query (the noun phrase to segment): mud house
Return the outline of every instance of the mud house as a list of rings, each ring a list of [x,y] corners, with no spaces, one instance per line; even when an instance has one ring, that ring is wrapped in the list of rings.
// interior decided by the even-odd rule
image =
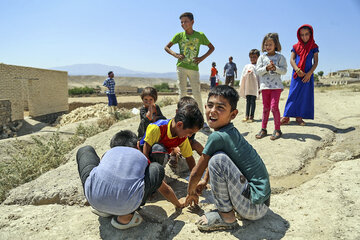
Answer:
[[[0,62],[0,126],[5,125],[10,121],[15,121],[24,119],[24,110],[28,111],[30,117],[41,119],[45,119],[52,115],[54,116],[62,113],[68,110],[68,79],[67,72],[12,65],[2,64]]]

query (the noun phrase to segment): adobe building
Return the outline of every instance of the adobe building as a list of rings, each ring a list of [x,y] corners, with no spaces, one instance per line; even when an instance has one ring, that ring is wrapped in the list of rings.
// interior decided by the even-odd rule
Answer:
[[[68,79],[67,72],[11,65],[4,64],[0,63],[0,127],[1,127],[15,121],[24,120],[24,110],[28,111],[30,117],[40,120],[49,121],[68,110]]]

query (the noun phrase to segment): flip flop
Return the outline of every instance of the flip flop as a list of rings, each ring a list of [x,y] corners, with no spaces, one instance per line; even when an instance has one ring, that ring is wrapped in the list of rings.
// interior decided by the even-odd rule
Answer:
[[[122,224],[117,220],[117,216],[114,216],[111,221],[111,225],[116,228],[122,230],[124,230],[130,228],[135,227],[139,225],[140,225],[143,220],[143,219],[139,213],[135,212],[132,218],[128,224]]]
[[[280,121],[281,126],[282,125],[286,125],[289,124],[290,120],[290,118],[288,117],[282,117]]]
[[[205,213],[205,217],[207,218],[208,222],[207,224],[202,224],[198,223],[196,224],[199,230],[202,231],[209,231],[222,230],[226,230],[233,229],[238,226],[238,224],[236,220],[232,223],[226,223],[222,218],[218,211],[216,210],[217,211],[213,211]]]

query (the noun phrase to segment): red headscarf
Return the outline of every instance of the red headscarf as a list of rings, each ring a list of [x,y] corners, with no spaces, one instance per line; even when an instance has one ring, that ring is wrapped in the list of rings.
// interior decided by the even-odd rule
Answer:
[[[296,54],[300,56],[300,59],[297,66],[304,72],[305,72],[305,65],[306,59],[311,49],[318,48],[318,46],[315,42],[313,36],[313,29],[311,25],[305,24],[298,29],[297,33],[298,43],[294,45],[293,46],[294,49]],[[310,34],[311,32],[311,35],[307,43],[305,44],[301,39],[300,34],[300,30],[305,27],[309,27],[311,29]],[[295,71],[294,76],[294,78],[297,78],[297,74]]]

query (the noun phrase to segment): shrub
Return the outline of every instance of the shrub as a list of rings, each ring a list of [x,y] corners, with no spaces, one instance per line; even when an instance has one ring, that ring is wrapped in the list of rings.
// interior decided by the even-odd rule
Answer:
[[[235,80],[234,85],[235,86],[239,86],[240,82],[240,80]]]
[[[154,88],[159,92],[171,92],[171,90],[168,84],[169,83],[162,83],[158,85],[154,85]]]
[[[157,104],[159,107],[163,107],[177,103],[175,102],[177,101],[173,98],[169,97],[166,97],[162,98],[159,102],[158,100]]]
[[[87,94],[91,94],[95,93],[95,89],[94,88],[90,88],[86,86],[87,87],[76,87],[68,90],[68,94],[71,95],[76,95]]]

